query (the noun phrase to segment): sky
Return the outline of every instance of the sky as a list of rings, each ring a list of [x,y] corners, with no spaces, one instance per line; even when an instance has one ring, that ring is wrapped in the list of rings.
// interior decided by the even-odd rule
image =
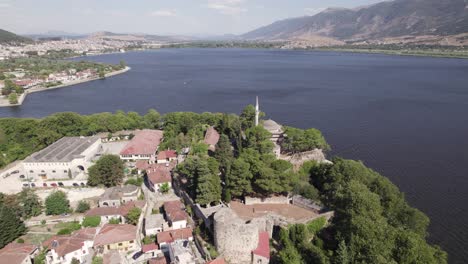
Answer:
[[[368,5],[382,0],[233,0],[0,0],[0,28],[20,34],[42,33],[50,31],[62,31],[72,33],[90,33],[100,31],[109,31],[121,33],[142,33],[166,35],[208,35],[241,34],[282,19],[307,15],[313,15],[329,7],[343,7],[350,8]]]

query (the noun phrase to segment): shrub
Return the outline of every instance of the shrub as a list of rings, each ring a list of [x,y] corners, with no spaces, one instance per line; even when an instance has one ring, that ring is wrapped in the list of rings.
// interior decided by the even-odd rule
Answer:
[[[121,220],[117,218],[113,218],[109,220],[109,224],[120,224]]]
[[[169,192],[170,188],[169,184],[167,183],[165,183],[161,185],[160,190],[162,193],[166,193]]]
[[[83,213],[89,210],[90,209],[90,205],[87,201],[83,200],[81,200],[78,204],[76,208],[75,212],[79,213]]]
[[[101,221],[101,217],[99,216],[89,216],[85,217],[82,223],[82,226],[85,227],[96,227],[100,225]]]
[[[321,217],[319,218],[314,220],[308,223],[307,226],[308,231],[312,234],[316,234],[319,231],[326,225],[326,221],[325,217]]]
[[[22,244],[25,242],[24,239],[20,238],[19,239],[18,238],[16,242]]]

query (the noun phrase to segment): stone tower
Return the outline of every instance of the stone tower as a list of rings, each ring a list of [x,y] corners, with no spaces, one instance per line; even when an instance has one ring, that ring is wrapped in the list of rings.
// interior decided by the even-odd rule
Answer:
[[[258,95],[256,98],[255,116],[255,126],[258,126],[259,124],[259,117],[260,113],[259,104]]]

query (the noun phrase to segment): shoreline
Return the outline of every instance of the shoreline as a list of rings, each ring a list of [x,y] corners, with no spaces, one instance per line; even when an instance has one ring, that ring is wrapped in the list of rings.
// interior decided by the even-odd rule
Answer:
[[[116,71],[106,74],[104,78],[100,78],[98,77],[87,79],[74,81],[64,84],[47,88],[45,87],[36,87],[25,90],[23,94],[21,94],[18,98],[18,103],[16,104],[11,104],[8,102],[8,98],[4,98],[0,99],[0,107],[7,107],[18,106],[22,105],[27,95],[33,93],[51,90],[62,88],[79,84],[89,82],[114,76],[124,73],[132,69],[130,67],[126,66],[124,69]]]

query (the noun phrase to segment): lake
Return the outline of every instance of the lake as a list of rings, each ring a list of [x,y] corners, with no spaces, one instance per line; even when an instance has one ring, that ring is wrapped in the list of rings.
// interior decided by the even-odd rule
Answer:
[[[162,113],[175,111],[214,112],[226,112],[239,113],[244,106],[255,102],[255,96],[259,95],[261,108],[271,118],[282,124],[304,128],[315,127],[322,131],[333,149],[331,154],[364,161],[366,165],[389,177],[405,193],[410,204],[425,212],[431,219],[429,240],[438,244],[449,253],[450,263],[464,263],[468,258],[468,169],[468,60],[342,53],[248,49],[166,49],[153,51],[105,55],[85,58],[94,61],[113,63],[125,60],[132,70],[122,75],[65,88],[37,93],[29,95],[22,106],[0,109],[0,117],[42,117],[57,112],[72,111],[84,114],[120,110],[144,113],[152,107]]]

